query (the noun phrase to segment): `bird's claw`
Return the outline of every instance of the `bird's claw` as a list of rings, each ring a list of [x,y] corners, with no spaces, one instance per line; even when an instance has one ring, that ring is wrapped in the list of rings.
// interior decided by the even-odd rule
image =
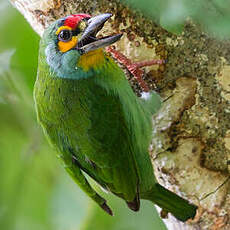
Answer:
[[[106,49],[119,63],[124,65],[129,71],[137,80],[143,91],[147,92],[151,91],[150,90],[148,86],[142,77],[144,75],[144,71],[139,68],[141,68],[146,66],[150,66],[158,64],[162,64],[166,63],[166,60],[155,60],[145,61],[134,63],[132,63],[130,59],[129,59],[124,55],[115,49],[114,47],[110,46],[111,47],[107,47]]]

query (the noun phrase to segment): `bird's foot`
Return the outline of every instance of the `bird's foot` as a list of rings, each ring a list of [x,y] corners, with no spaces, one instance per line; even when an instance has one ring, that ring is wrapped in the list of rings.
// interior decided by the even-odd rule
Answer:
[[[137,80],[143,91],[148,92],[150,91],[149,87],[143,79],[142,76],[144,75],[144,71],[140,68],[147,66],[150,66],[158,64],[164,64],[165,62],[165,60],[155,60],[145,61],[134,63],[132,63],[130,59],[129,59],[124,55],[115,49],[115,48],[111,46],[106,48],[107,52],[111,53],[111,54],[117,61],[125,66],[128,70]]]

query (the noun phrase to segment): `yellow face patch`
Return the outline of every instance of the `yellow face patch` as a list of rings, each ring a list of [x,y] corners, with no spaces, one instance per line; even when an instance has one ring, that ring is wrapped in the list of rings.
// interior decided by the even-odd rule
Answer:
[[[94,50],[82,55],[79,60],[78,62],[78,66],[82,68],[84,71],[88,71],[90,68],[94,68],[99,66],[103,64],[105,59],[104,54],[102,50],[103,49],[96,49],[98,50]]]
[[[58,47],[61,52],[66,52],[76,46],[77,42],[77,37],[75,36],[73,36],[71,40],[67,42],[59,41],[58,43]]]
[[[63,41],[59,40],[58,43],[58,47],[61,52],[66,52],[76,46],[77,42],[77,38],[76,36],[72,36],[71,40],[67,41]],[[71,27],[67,26],[62,26],[56,31],[56,35],[59,35],[61,31],[66,30],[72,31]]]

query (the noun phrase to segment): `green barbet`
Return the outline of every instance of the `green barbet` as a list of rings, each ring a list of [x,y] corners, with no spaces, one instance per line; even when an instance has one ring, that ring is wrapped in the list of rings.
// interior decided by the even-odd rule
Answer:
[[[38,74],[34,90],[34,96],[38,120],[51,144],[57,149],[59,158],[63,161],[66,170],[81,188],[90,197],[108,213],[112,216],[112,211],[101,196],[91,187],[84,175],[86,173],[105,189],[125,200],[130,209],[138,212],[140,205],[140,199],[150,200],[183,222],[195,216],[197,207],[161,186],[155,179],[151,162],[148,151],[151,139],[152,127],[151,117],[160,107],[161,101],[158,95],[152,92],[141,98],[137,97],[132,90],[121,68],[104,52],[102,48],[110,45],[120,39],[120,34],[97,38],[96,35],[111,16],[111,14],[103,14],[93,17],[86,14],[74,14],[56,21],[46,29],[40,43]]]

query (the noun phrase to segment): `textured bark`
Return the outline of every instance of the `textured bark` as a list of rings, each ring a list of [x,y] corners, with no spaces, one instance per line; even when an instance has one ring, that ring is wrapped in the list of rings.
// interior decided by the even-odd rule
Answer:
[[[77,0],[10,0],[26,18],[37,33],[42,34],[45,27],[56,19],[69,14],[80,12],[89,13],[93,15],[103,12],[111,12],[115,15],[105,27],[104,32],[118,31],[124,33],[123,39],[114,46],[133,61],[140,61],[154,59],[167,59],[166,65],[145,68],[145,80],[151,89],[157,90],[163,98],[168,98],[160,111],[153,119],[154,127],[152,144],[149,149],[155,169],[156,175],[160,183],[200,206],[199,212],[195,220],[183,224],[178,222],[170,215],[164,220],[169,229],[204,229],[217,230],[230,229],[230,197],[229,193],[230,149],[230,54],[230,41],[218,41],[204,33],[198,26],[189,21],[186,25],[183,34],[179,36],[172,35],[145,17],[140,13],[126,7],[116,0]],[[138,96],[141,90],[134,78],[127,72],[127,76]]]

